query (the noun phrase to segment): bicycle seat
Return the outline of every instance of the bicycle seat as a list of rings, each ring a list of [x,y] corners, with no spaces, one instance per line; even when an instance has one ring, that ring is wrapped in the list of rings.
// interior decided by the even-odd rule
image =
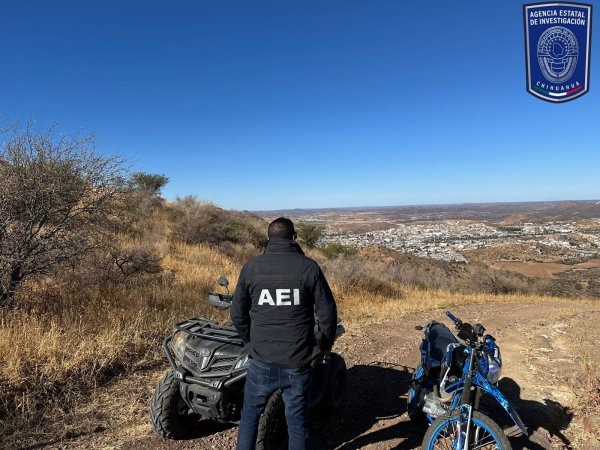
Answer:
[[[434,321],[429,324],[428,334],[429,346],[429,356],[430,360],[435,360],[439,364],[443,359],[449,344],[460,343],[454,335],[444,324]]]

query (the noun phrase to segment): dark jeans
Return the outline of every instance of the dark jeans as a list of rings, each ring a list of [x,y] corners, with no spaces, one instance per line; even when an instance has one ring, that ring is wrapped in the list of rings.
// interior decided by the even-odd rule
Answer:
[[[289,369],[267,365],[251,360],[247,375],[244,396],[244,401],[238,433],[237,450],[251,450],[255,448],[259,419],[270,396],[277,390],[281,389],[285,407],[285,412],[288,428],[289,450],[304,450],[308,448],[308,409],[310,376],[311,368]]]

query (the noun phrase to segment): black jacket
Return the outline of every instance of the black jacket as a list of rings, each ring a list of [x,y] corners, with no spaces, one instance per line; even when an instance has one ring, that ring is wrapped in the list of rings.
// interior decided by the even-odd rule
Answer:
[[[233,298],[231,310],[231,318],[242,339],[249,344],[249,352],[251,357],[264,363],[289,368],[303,367],[308,363],[315,343],[314,330],[315,321],[314,316],[316,311],[322,333],[320,346],[322,350],[330,350],[333,344],[337,323],[337,314],[336,305],[330,288],[321,270],[316,262],[305,256],[300,247],[291,240],[278,238],[269,241],[264,252],[247,263],[242,269]]]

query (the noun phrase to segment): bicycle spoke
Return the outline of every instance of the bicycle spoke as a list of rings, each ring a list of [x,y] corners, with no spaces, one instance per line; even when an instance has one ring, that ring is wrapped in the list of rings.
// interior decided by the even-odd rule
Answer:
[[[459,423],[456,421],[448,421],[443,428],[439,431],[433,448],[441,450],[454,450],[459,434]],[[474,442],[470,448],[472,450],[499,450],[500,447],[494,435],[489,432],[486,428],[473,424],[473,434],[476,438],[476,442]]]
[[[471,450],[493,450],[499,448],[493,436],[485,429],[481,427],[477,426],[479,432],[483,431],[483,435],[474,443],[476,445]]]
[[[435,449],[446,450],[453,450],[454,446],[454,441],[457,434],[457,426],[456,422],[447,423],[445,428],[439,434],[434,447]]]

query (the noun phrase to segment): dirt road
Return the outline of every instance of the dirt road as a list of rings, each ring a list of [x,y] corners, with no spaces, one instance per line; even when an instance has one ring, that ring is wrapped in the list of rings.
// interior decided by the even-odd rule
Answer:
[[[510,304],[469,305],[452,308],[456,315],[469,322],[480,322],[497,338],[504,360],[502,388],[514,402],[530,432],[529,438],[519,435],[502,413],[496,419],[505,426],[514,448],[527,448],[532,450],[556,448],[597,448],[593,442],[582,442],[579,437],[587,419],[577,415],[577,407],[584,392],[579,371],[582,342],[573,337],[582,323],[600,325],[600,306],[560,303]],[[413,327],[432,319],[448,322],[441,310],[413,315],[350,331],[336,344],[336,350],[345,357],[348,367],[347,404],[342,414],[334,417],[315,417],[312,426],[312,440],[315,449],[414,449],[420,445],[425,429],[409,422],[406,412],[406,393],[411,373],[418,360],[418,346],[421,336]],[[234,447],[236,427],[200,421],[195,437],[184,441],[165,441],[153,435],[148,419],[149,405],[153,389],[163,373],[162,369],[122,379],[99,391],[91,403],[95,411],[82,409],[82,417],[89,417],[88,432],[74,432],[70,440],[46,443],[38,447],[67,448],[181,449],[229,449]],[[600,425],[593,418],[591,426]]]

